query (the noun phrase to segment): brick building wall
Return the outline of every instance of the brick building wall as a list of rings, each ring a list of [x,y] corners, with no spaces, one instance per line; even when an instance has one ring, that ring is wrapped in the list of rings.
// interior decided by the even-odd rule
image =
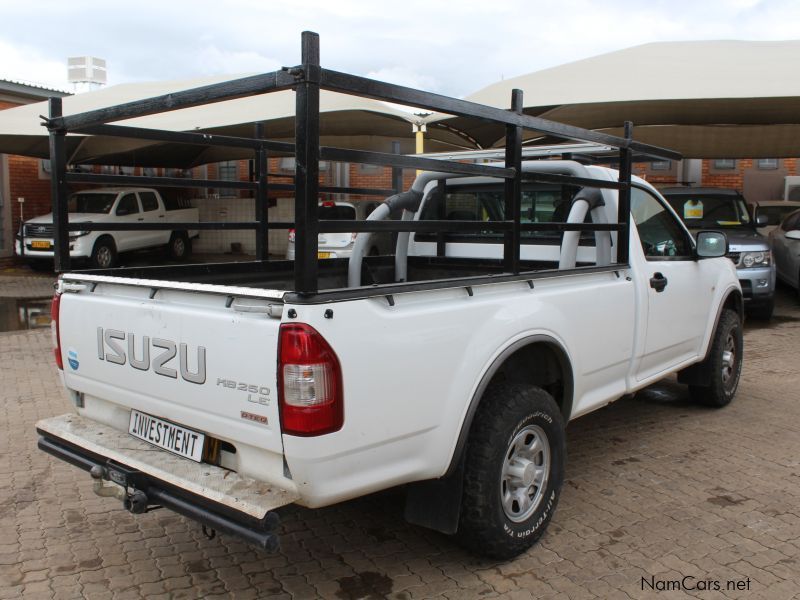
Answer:
[[[22,210],[25,220],[51,211],[50,186],[50,179],[48,174],[41,168],[39,159],[14,155],[8,155],[9,183],[12,222],[15,232],[20,222],[20,211]],[[21,197],[25,199],[24,206],[17,199]]]

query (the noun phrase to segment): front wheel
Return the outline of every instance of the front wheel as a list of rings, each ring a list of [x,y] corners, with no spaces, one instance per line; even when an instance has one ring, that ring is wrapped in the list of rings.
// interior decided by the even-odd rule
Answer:
[[[115,244],[111,238],[100,238],[95,244],[91,255],[90,262],[94,268],[103,269],[108,269],[116,266],[117,258],[117,254]]]
[[[742,365],[743,353],[743,337],[741,319],[735,311],[725,309],[722,314],[715,330],[710,352],[707,358],[709,371],[709,384],[704,386],[689,385],[689,396],[695,401],[705,405],[719,408],[728,405],[734,397],[738,388]]]
[[[462,544],[476,553],[498,559],[509,559],[525,551],[542,536],[556,508],[564,476],[565,448],[564,422],[558,407],[550,394],[538,387],[521,385],[501,384],[488,388],[474,419],[467,445],[461,513],[457,537]]]

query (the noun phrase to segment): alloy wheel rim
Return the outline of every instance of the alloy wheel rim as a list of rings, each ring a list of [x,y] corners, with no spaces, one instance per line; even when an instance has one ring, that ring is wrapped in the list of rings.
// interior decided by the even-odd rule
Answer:
[[[505,452],[500,481],[501,502],[505,515],[513,522],[522,522],[529,518],[541,503],[549,478],[551,459],[549,443],[547,436],[543,429],[536,425],[530,425],[517,432]]]
[[[727,384],[734,374],[736,359],[736,342],[732,331],[727,337],[722,354],[722,381]]]
[[[108,267],[111,263],[111,251],[108,247],[104,246],[98,250],[97,260],[98,264],[102,267]]]

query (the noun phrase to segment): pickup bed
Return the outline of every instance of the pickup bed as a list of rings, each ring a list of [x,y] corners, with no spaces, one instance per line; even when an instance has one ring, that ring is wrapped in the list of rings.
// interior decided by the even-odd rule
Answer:
[[[407,520],[451,534],[478,553],[507,558],[527,549],[543,532],[556,509],[565,473],[565,423],[675,372],[697,401],[720,408],[735,396],[742,364],[742,294],[723,234],[703,231],[693,238],[671,207],[647,181],[632,179],[629,241],[608,230],[524,233],[520,253],[523,277],[503,276],[503,237],[480,229],[482,223],[502,220],[503,184],[496,179],[421,172],[410,191],[391,198],[369,218],[375,220],[402,209],[406,220],[424,221],[434,215],[478,226],[443,236],[421,232],[399,235],[396,256],[366,256],[370,234],[360,233],[351,258],[319,261],[319,295],[295,292],[292,261],[145,268],[62,274],[53,306],[56,358],[76,413],[39,421],[40,448],[92,472],[97,493],[118,496],[135,513],[157,503],[269,549],[276,546],[274,509],[293,502],[313,509],[399,485],[407,486]],[[521,212],[525,223],[609,223],[616,220],[618,196],[616,189],[523,183]],[[526,170],[555,175],[570,173],[600,185],[618,180],[617,171],[568,161],[525,162]],[[629,243],[628,263],[615,266],[619,246]],[[389,294],[382,286],[402,283]]]
[[[197,223],[199,219],[199,209],[189,207],[167,206],[157,190],[149,188],[118,187],[87,190],[74,193],[69,198],[69,222],[74,224],[85,223],[110,224],[155,223]],[[196,230],[177,229],[156,231],[139,230],[117,231],[72,231],[69,236],[69,253],[71,258],[87,260],[93,268],[110,268],[117,265],[119,253],[161,247],[165,247],[173,260],[186,260],[191,253],[191,239],[199,235]],[[22,226],[16,240],[16,253],[27,261],[35,270],[52,269],[54,253],[54,225],[53,214],[49,213],[26,221]]]

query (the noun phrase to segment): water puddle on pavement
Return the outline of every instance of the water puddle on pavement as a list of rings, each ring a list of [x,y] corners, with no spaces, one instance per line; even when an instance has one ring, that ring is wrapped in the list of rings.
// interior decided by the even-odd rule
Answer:
[[[0,332],[25,330],[49,327],[50,323],[50,308],[51,298],[33,299],[0,298]]]

